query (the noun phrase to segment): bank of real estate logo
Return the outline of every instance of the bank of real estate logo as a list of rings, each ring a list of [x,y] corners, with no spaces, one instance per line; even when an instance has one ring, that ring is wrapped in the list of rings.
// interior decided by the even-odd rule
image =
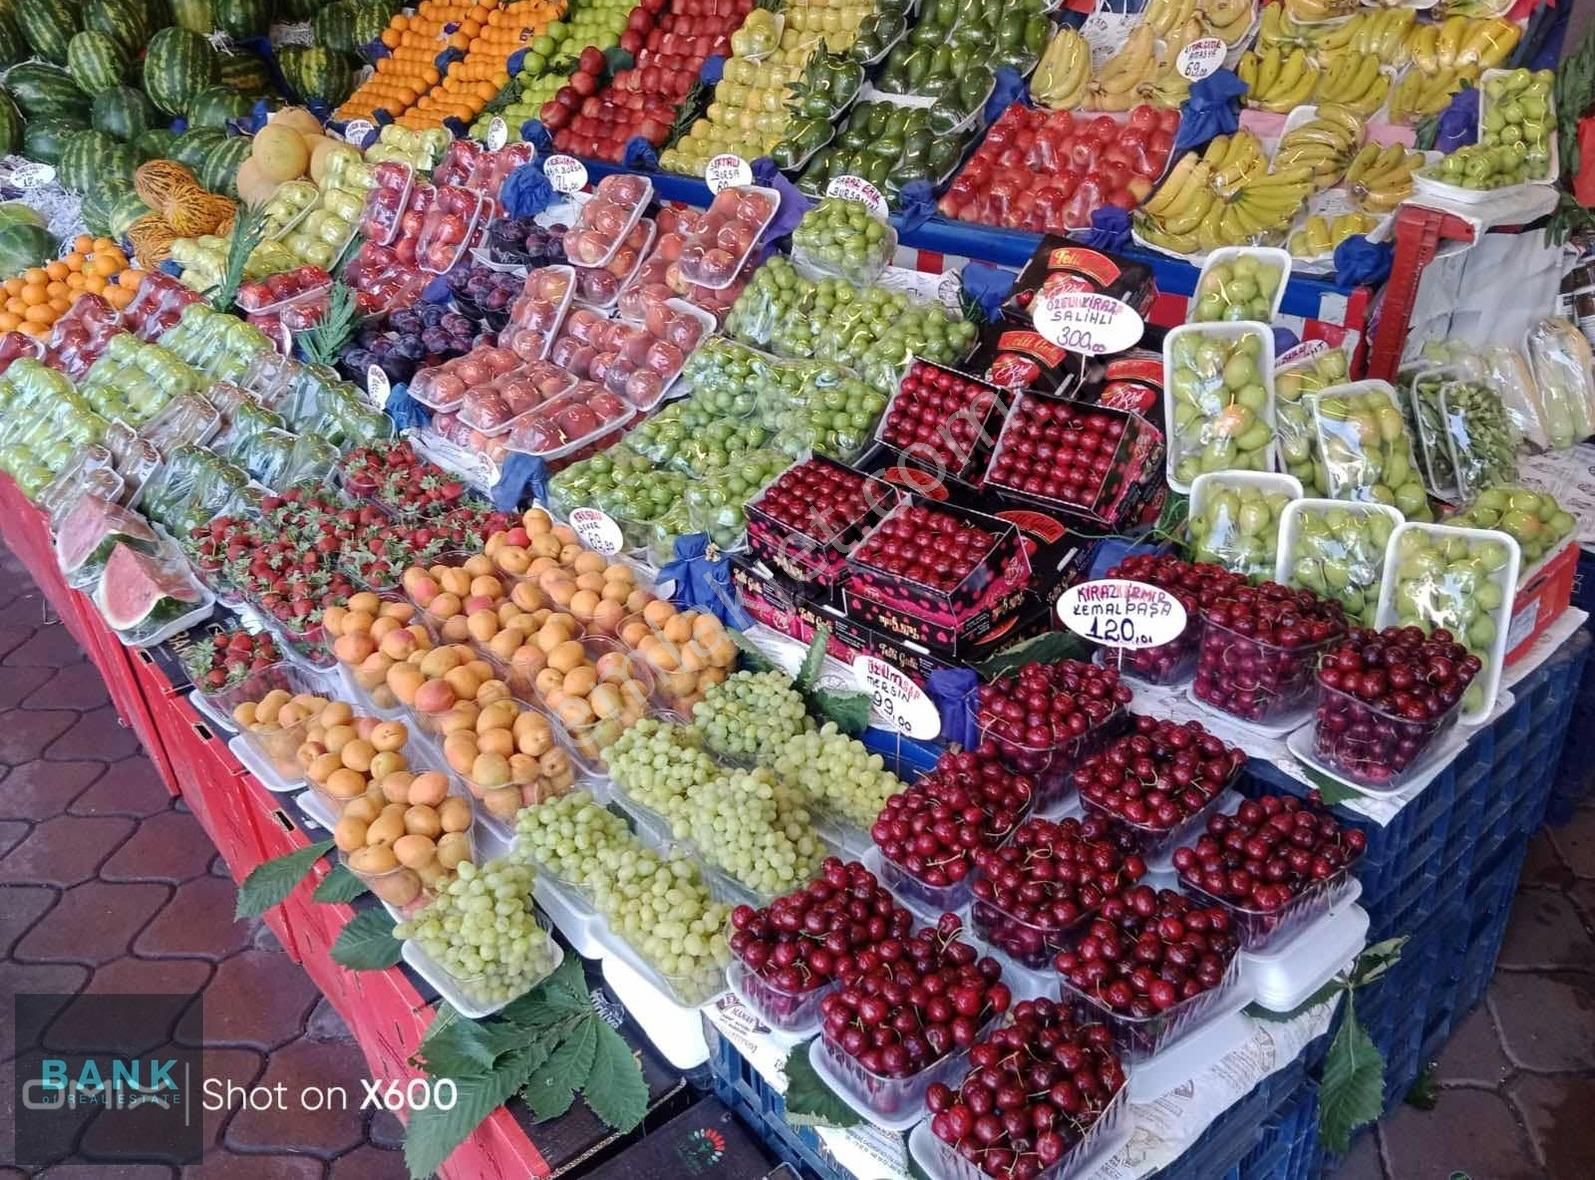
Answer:
[[[203,1033],[201,1000],[195,995],[84,995],[74,996],[18,994],[13,1007],[16,1053],[11,1073],[15,1131],[9,1159],[19,1164],[41,1166],[74,1161],[183,1164],[199,1161],[205,1145],[199,1094]]]

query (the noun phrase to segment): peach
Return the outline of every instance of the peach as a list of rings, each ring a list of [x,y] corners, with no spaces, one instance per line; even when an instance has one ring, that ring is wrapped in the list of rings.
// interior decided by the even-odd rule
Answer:
[[[368,633],[376,619],[374,613],[354,609],[352,605],[348,610],[343,621],[343,632],[348,633]]]
[[[474,699],[481,680],[474,670],[466,666],[461,666],[450,670],[443,678],[443,682],[448,685],[459,699],[468,700]]]
[[[471,826],[471,809],[467,800],[456,796],[445,799],[438,809],[444,832],[466,832]]]
[[[478,751],[476,736],[473,732],[459,731],[446,736],[443,751],[445,760],[451,770],[461,774],[467,774]]]
[[[524,575],[532,557],[526,548],[506,545],[499,549],[494,556],[497,566],[506,573],[512,576]]]

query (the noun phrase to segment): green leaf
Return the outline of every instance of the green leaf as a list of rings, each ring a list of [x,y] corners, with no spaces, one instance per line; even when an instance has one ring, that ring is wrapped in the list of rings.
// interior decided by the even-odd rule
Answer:
[[[628,1132],[641,1123],[648,1110],[648,1091],[639,1062],[624,1038],[601,1019],[595,1019],[596,1041],[594,1059],[583,1088],[583,1098],[595,1115],[609,1127],[622,1133]]]
[[[284,900],[298,885],[316,861],[335,846],[331,839],[311,844],[295,851],[262,863],[249,873],[239,888],[235,909],[235,918],[257,917]]]
[[[974,668],[984,680],[993,679],[1026,663],[1035,662],[1052,662],[1067,658],[1082,658],[1088,656],[1090,645],[1084,638],[1067,631],[1051,631],[1028,639],[999,651]]]
[[[833,721],[843,733],[855,736],[862,733],[869,725],[870,697],[866,692],[840,692],[819,688],[806,695],[806,699],[812,711],[824,720]]]
[[[345,903],[353,901],[368,891],[366,884],[343,864],[337,864],[318,885],[312,895],[314,901],[325,903]]]
[[[241,207],[235,221],[221,280],[212,297],[212,307],[221,312],[232,312],[238,290],[243,280],[248,259],[263,239],[265,227],[265,205],[254,207]]]
[[[1303,769],[1308,779],[1318,791],[1322,802],[1328,807],[1365,797],[1362,792],[1305,764]]]
[[[309,364],[332,364],[353,334],[357,316],[356,298],[353,289],[341,281],[335,281],[330,290],[327,308],[318,324],[314,327],[296,334],[295,339]]]
[[[822,622],[817,628],[794,681],[794,686],[800,693],[807,693],[814,685],[823,666],[831,633],[829,625]]]
[[[373,907],[356,913],[341,931],[330,952],[333,961],[351,970],[377,970],[395,966],[402,957],[402,941],[394,937],[394,920],[382,907]]]
[[[728,633],[741,654],[741,664],[743,668],[755,672],[767,671],[777,666],[758,646],[741,631],[734,628],[726,628]]]
[[[1378,1049],[1357,1020],[1352,997],[1348,992],[1345,1016],[1326,1056],[1320,1090],[1319,1131],[1326,1145],[1333,1154],[1343,1154],[1348,1150],[1352,1131],[1360,1126],[1377,1120],[1382,1112],[1384,1062]]]
[[[568,1033],[551,1054],[545,1066],[531,1077],[521,1093],[539,1121],[556,1118],[565,1113],[573,1102],[575,1089],[585,1084],[594,1063],[597,1043],[596,1025],[601,1023],[595,1011],[583,1020],[573,1023]]]
[[[1431,1111],[1436,1107],[1439,1097],[1439,1087],[1436,1067],[1431,1063],[1423,1067],[1404,1099],[1405,1104],[1424,1111]]]
[[[1410,936],[1399,936],[1369,946],[1358,956],[1350,974],[1350,986],[1354,988],[1364,986],[1378,979],[1399,961],[1403,949]]]
[[[1263,1007],[1255,1002],[1248,1005],[1244,1012],[1249,1016],[1267,1022],[1281,1023],[1290,1021],[1309,1010],[1331,999],[1340,992],[1347,989],[1347,981],[1338,975],[1324,984],[1310,995],[1307,999],[1288,1012],[1277,1012]]]
[[[806,1041],[792,1047],[782,1068],[788,1083],[784,1094],[790,1124],[845,1128],[857,1125],[862,1121],[855,1111],[828,1086],[815,1071],[809,1059],[809,1049],[812,1041]]]
[[[574,954],[566,954],[555,972],[530,994],[544,993],[544,1003],[555,1004],[562,1000],[570,1003],[578,1011],[591,1011],[591,999],[581,958]]]
[[[491,1072],[506,1055],[522,1050],[533,1043],[553,1044],[557,1038],[546,1034],[540,1036],[518,1026],[506,1024],[500,1020],[473,1020],[460,1015],[444,1004],[414,1055],[429,1073],[439,1077]]]
[[[434,1104],[411,1110],[405,1133],[405,1159],[412,1180],[429,1180],[458,1146],[490,1115],[522,1087],[530,1073],[546,1061],[547,1048],[539,1042],[505,1057],[490,1073],[451,1075],[456,1087],[458,1101],[447,1111]]]

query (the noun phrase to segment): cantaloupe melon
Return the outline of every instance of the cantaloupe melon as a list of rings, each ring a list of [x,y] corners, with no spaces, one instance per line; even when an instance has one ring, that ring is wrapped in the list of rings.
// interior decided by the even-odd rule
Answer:
[[[327,138],[323,143],[317,145],[311,156],[309,168],[311,179],[320,186],[332,160],[340,153],[348,153],[358,156],[357,151],[348,145]]]
[[[235,180],[235,184],[240,197],[248,205],[257,206],[269,201],[279,186],[278,182],[267,177],[256,160],[252,157],[244,160],[240,166]]]
[[[303,176],[310,162],[309,152],[301,135],[291,127],[267,125],[255,135],[251,157],[265,178],[279,183]]]
[[[268,125],[289,127],[303,134],[319,134],[323,128],[317,118],[303,107],[285,107],[273,113],[268,119]]]

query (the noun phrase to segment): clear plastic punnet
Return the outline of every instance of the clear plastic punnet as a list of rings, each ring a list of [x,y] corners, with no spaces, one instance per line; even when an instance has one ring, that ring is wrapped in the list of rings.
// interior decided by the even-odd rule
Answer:
[[[1575,326],[1561,317],[1548,317],[1531,326],[1525,335],[1524,347],[1540,397],[1545,431],[1552,447],[1559,450],[1570,447],[1595,432],[1595,358],[1589,342]]]
[[[1393,506],[1370,502],[1356,502],[1308,498],[1288,503],[1282,520],[1274,580],[1285,585],[1303,587],[1340,602],[1351,622],[1368,628],[1374,625],[1387,545],[1392,531],[1404,521],[1400,511]]]
[[[1197,474],[1226,470],[1268,471],[1273,469],[1276,438],[1273,333],[1266,323],[1238,321],[1181,325],[1168,331],[1164,340],[1164,408],[1168,434],[1167,473],[1170,487],[1188,493]]]
[[[1167,1010],[1145,1017],[1138,1017],[1116,1011],[1099,998],[1073,985],[1068,978],[1059,975],[1059,984],[1063,1001],[1071,1005],[1079,1018],[1099,1022],[1108,1026],[1127,1065],[1132,1066],[1150,1059],[1200,1027],[1211,1017],[1228,1009],[1228,1004],[1241,987],[1241,960],[1238,953],[1231,958],[1220,984],[1180,1001]]]
[[[1334,499],[1377,502],[1394,505],[1409,519],[1428,519],[1432,516],[1410,434],[1392,387],[1384,381],[1367,380],[1329,388],[1309,397],[1319,451],[1326,478],[1325,494]]]
[[[1200,474],[1192,484],[1188,528],[1192,541],[1192,559],[1217,565],[1255,581],[1272,577],[1276,566],[1281,518],[1289,503],[1302,497],[1302,486],[1294,476],[1273,473],[1235,471]]]

